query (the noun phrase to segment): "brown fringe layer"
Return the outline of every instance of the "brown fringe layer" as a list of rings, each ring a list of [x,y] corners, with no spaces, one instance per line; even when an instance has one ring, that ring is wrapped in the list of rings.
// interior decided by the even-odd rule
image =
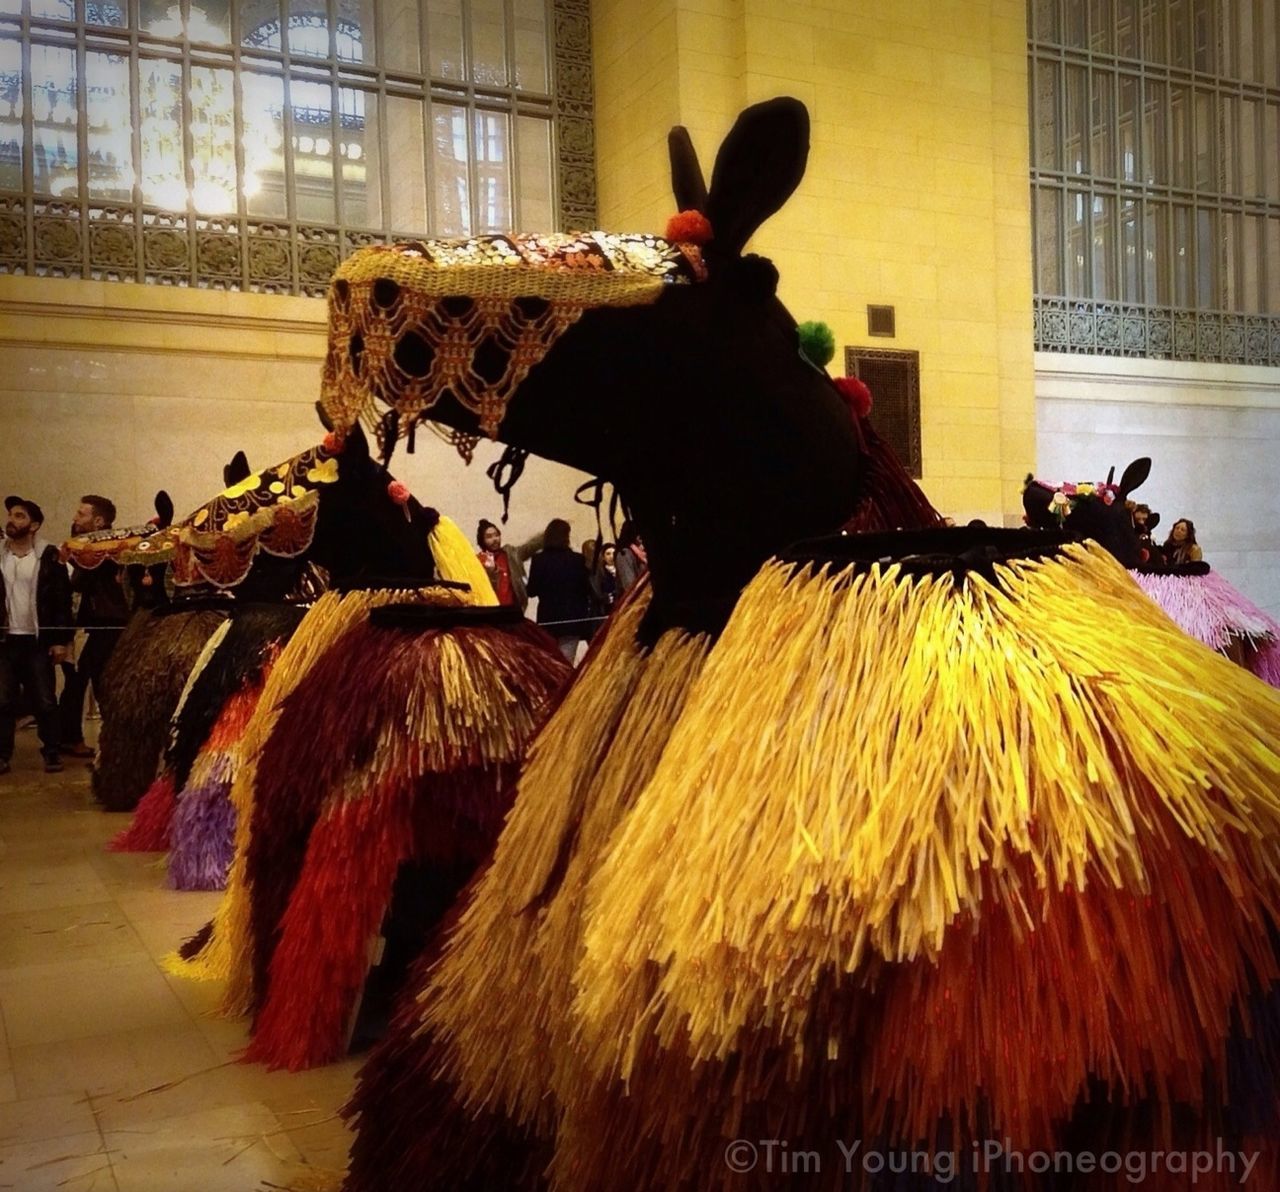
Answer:
[[[109,811],[133,811],[154,778],[168,739],[170,720],[189,674],[206,641],[227,615],[222,611],[170,612],[150,610],[136,613],[122,635],[105,669],[100,700],[102,726],[91,784],[95,798]]]

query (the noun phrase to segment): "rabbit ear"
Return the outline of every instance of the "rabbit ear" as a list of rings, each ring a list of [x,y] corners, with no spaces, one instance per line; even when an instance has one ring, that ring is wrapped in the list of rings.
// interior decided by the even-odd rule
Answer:
[[[174,513],[174,506],[171,498],[165,490],[158,490],[154,498],[154,507],[156,511],[159,526],[162,530],[172,524]]]
[[[1115,468],[1113,464],[1108,471],[1107,479],[1105,483],[1109,486],[1113,484],[1114,480]]]
[[[678,211],[695,210],[705,214],[707,206],[707,188],[697,154],[687,130],[684,126],[674,126],[668,136],[668,144],[673,193]]]
[[[325,409],[321,401],[317,400],[314,404],[319,419],[327,432],[333,432],[335,429],[335,424]]]
[[[224,486],[228,488],[250,476],[251,470],[244,451],[237,451],[228,464],[223,469]]]
[[[1160,524],[1160,514],[1152,512],[1148,514],[1147,525],[1147,530],[1152,531]]]
[[[1047,526],[1052,519],[1049,513],[1052,491],[1038,481],[1030,480],[1024,488],[1022,495],[1024,509],[1029,523],[1040,528]]]
[[[809,148],[809,115],[803,103],[791,97],[780,97],[748,107],[740,115],[718,151],[705,211],[711,223],[717,257],[737,256],[758,227],[787,201],[804,176]]]
[[[1122,495],[1127,497],[1129,493],[1142,485],[1148,477],[1153,463],[1149,457],[1141,457],[1130,464],[1125,470],[1121,478],[1119,489]]]

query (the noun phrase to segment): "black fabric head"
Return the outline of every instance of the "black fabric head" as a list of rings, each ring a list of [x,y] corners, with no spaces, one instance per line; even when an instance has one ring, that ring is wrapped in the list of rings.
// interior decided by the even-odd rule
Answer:
[[[795,321],[772,293],[776,270],[737,256],[752,232],[791,195],[802,177],[808,149],[808,113],[795,99],[776,99],[743,111],[718,155],[706,209],[714,228],[706,282],[667,287],[654,305],[591,309],[559,339],[511,398],[498,436],[504,441],[613,483],[645,541],[655,594],[646,623],[645,637],[671,625],[717,630],[742,587],[771,554],[797,539],[837,531],[856,509],[864,461],[853,422],[830,380],[800,358]],[[671,139],[674,187],[679,204],[697,206],[700,178],[687,136],[678,129]],[[476,433],[476,417],[446,396],[432,408],[430,416],[463,432]]]
[[[410,496],[404,504],[393,499],[390,489],[396,478],[371,456],[368,440],[357,423],[346,435],[338,462],[338,481],[320,489],[320,511],[314,540],[307,557],[325,568],[335,584],[368,574],[425,581],[434,577],[434,564],[427,538],[439,517]]]
[[[1097,497],[1074,500],[1070,511],[1060,523],[1051,506],[1056,490],[1029,478],[1023,493],[1024,510],[1029,524],[1038,528],[1050,528],[1059,525],[1080,539],[1093,539],[1113,554],[1122,565],[1130,569],[1137,567],[1142,560],[1142,546],[1129,509],[1126,504],[1129,494],[1146,481],[1151,469],[1151,458],[1143,457],[1127,466],[1110,504]],[[1108,477],[1115,475],[1112,467]]]

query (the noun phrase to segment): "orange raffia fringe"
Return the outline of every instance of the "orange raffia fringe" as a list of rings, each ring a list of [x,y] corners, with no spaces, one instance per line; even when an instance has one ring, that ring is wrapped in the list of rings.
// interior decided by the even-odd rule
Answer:
[[[108,846],[111,851],[167,851],[170,846],[170,831],[177,798],[173,776],[166,767],[152,783],[139,802],[129,826],[112,839]],[[169,719],[168,737],[170,748],[176,735],[179,719],[198,677],[230,630],[231,620],[227,618],[219,623],[202,647],[190,672],[187,676],[178,701]]]
[[[240,744],[251,722],[279,648],[274,647],[264,664],[261,678],[246,683],[229,697],[202,748],[202,753],[233,753]]]
[[[635,632],[648,604],[647,594],[616,612],[603,641],[531,748],[492,864],[479,883],[444,956],[420,994],[422,1026],[441,1040],[442,1074],[457,1082],[468,1106],[498,1108],[546,1132],[552,1125],[556,1105],[546,1094],[548,1077],[571,1083],[576,1070],[566,1030],[572,993],[571,977],[580,948],[581,897],[600,852],[646,782],[706,656],[707,639],[669,631],[647,655],[636,645]]]

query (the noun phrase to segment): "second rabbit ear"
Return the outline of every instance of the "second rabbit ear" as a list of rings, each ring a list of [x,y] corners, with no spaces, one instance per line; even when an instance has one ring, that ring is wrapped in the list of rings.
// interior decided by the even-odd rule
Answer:
[[[810,120],[804,104],[792,97],[780,97],[751,106],[741,113],[717,154],[705,211],[712,225],[716,255],[738,256],[753,233],[786,202],[804,176],[809,149]]]
[[[1141,457],[1130,464],[1125,470],[1121,478],[1119,489],[1122,495],[1126,496],[1144,483],[1147,479],[1151,470],[1152,462],[1149,457]]]
[[[668,144],[673,193],[678,211],[695,210],[705,214],[707,205],[707,190],[702,170],[688,131],[682,126],[673,127],[668,136]]]

